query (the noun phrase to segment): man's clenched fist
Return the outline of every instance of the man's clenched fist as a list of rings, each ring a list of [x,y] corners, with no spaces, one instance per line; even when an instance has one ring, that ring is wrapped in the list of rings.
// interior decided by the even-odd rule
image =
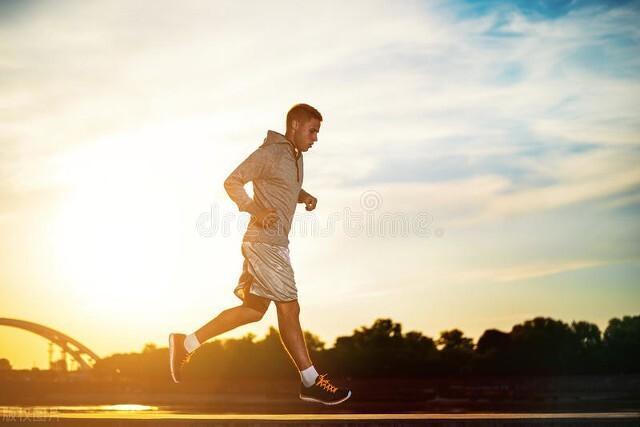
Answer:
[[[305,208],[307,211],[311,211],[315,209],[317,204],[317,198],[307,193],[308,194],[305,194],[301,201],[301,202],[305,204]]]

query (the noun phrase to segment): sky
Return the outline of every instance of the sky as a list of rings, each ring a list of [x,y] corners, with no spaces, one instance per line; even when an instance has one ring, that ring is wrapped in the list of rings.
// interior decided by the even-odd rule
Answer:
[[[588,320],[605,329],[609,318],[640,314],[640,27],[640,3],[632,1],[378,1],[322,2],[304,8],[297,2],[83,1],[2,1],[0,9],[0,316],[37,322],[71,335],[101,356],[141,350],[147,342],[165,346],[169,331],[192,332],[219,312],[240,302],[232,293],[242,268],[240,244],[247,219],[226,196],[222,183],[234,167],[261,144],[269,128],[283,133],[286,110],[302,101],[317,107],[324,117],[317,144],[305,155],[304,189],[318,198],[318,208],[309,214],[299,205],[289,247],[299,293],[302,326],[332,346],[336,337],[385,317],[432,337],[455,326],[476,340],[487,328],[505,329],[538,315],[569,321]],[[0,358],[7,357],[15,368],[47,367],[47,341],[29,332],[5,327],[0,328]],[[277,321],[273,305],[263,320],[222,335],[229,339],[251,332],[260,337]]]

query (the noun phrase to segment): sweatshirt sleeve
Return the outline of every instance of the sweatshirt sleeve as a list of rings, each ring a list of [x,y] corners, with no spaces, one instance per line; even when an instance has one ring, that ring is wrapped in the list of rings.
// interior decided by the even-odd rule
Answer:
[[[242,162],[227,178],[224,183],[225,190],[233,202],[238,206],[239,210],[255,215],[259,208],[253,199],[249,196],[244,187],[249,182],[269,176],[273,163],[273,150],[269,147],[260,147]]]

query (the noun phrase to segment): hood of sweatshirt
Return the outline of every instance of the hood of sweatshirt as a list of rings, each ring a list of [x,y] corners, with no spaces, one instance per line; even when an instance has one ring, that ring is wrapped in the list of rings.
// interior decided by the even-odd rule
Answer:
[[[264,140],[262,145],[259,147],[263,147],[274,144],[282,144],[290,146],[291,153],[295,161],[296,167],[297,181],[300,182],[300,177],[298,161],[302,156],[302,152],[298,150],[294,143],[290,141],[283,135],[281,133],[270,130],[268,130],[267,135]]]

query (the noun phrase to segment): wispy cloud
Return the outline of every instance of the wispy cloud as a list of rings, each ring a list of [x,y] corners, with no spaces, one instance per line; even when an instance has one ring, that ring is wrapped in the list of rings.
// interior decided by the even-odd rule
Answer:
[[[470,283],[485,282],[517,282],[533,278],[537,278],[565,272],[605,265],[607,262],[599,260],[571,260],[569,261],[557,261],[537,262],[500,268],[495,268],[465,271],[455,274],[452,280]]]

